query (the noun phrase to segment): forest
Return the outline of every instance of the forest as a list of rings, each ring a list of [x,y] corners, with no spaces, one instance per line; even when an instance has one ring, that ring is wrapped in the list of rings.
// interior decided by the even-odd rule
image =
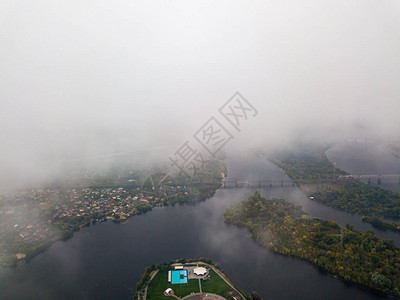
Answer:
[[[400,219],[400,194],[374,186],[369,185],[358,181],[354,179],[345,179],[340,175],[346,175],[347,173],[335,167],[327,158],[325,152],[328,147],[302,147],[301,150],[293,151],[281,152],[275,155],[272,161],[284,170],[287,175],[310,197],[316,201],[335,208],[362,215],[363,221],[371,223],[374,227],[385,230],[391,230],[396,232],[400,232],[400,224],[392,223],[383,220],[378,217],[396,219]]]
[[[400,296],[400,272],[400,248],[396,247],[392,240],[379,239],[373,231],[364,232],[355,230],[353,226],[348,224],[342,229],[336,222],[309,217],[302,209],[300,205],[295,205],[283,199],[266,199],[258,192],[256,192],[245,201],[235,204],[224,213],[225,223],[248,228],[257,242],[279,254],[296,257],[309,262],[321,269],[346,281],[394,296]]]

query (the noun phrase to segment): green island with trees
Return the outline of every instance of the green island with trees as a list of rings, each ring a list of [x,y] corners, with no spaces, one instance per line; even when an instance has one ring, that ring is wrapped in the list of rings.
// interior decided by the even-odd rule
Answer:
[[[365,287],[390,295],[400,297],[400,248],[396,247],[392,240],[379,239],[373,231],[364,232],[356,230],[352,225],[347,224],[345,228],[341,228],[336,222],[312,218],[301,209],[301,205],[295,205],[283,199],[276,199],[266,200],[259,192],[255,192],[248,200],[235,204],[225,212],[224,217],[226,223],[248,228],[257,242],[279,254],[296,257],[309,262],[321,269],[348,282]]]
[[[248,294],[239,288],[222,270],[215,262],[207,258],[191,259],[181,259],[173,260],[160,264],[155,264],[150,267],[147,267],[136,287],[135,293],[132,298],[134,300],[163,300],[172,299],[170,295],[166,295],[165,291],[169,289],[173,290],[173,297],[181,299],[188,299],[197,300],[202,298],[206,300],[208,295],[215,300],[215,294],[220,298],[222,297],[226,299],[235,300],[250,300],[255,298],[251,295],[259,295],[256,293]],[[169,282],[168,273],[175,270],[178,265],[179,270],[186,270],[188,278],[187,282],[178,284]],[[207,273],[201,277],[193,275],[193,268],[202,267],[207,268]]]
[[[329,147],[324,147],[300,146],[297,150],[283,151],[278,154],[274,154],[271,161],[283,169],[288,176],[292,179],[303,192],[314,200],[328,206],[347,211],[353,214],[357,213],[361,215],[363,221],[370,223],[376,228],[384,230],[389,230],[400,233],[400,223],[395,223],[380,219],[383,217],[396,220],[400,219],[400,194],[392,191],[360,182],[354,179],[341,177],[347,173],[335,167],[328,159],[325,153]]]

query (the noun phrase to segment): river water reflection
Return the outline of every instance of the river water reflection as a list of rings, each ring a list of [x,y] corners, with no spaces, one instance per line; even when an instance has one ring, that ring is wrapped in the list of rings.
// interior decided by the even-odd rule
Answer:
[[[257,189],[222,189],[217,191],[214,197],[195,205],[180,205],[155,209],[147,214],[133,217],[126,224],[103,223],[83,229],[67,242],[59,242],[28,264],[22,264],[15,269],[0,271],[0,299],[130,299],[132,290],[146,266],[182,257],[207,257],[217,261],[239,286],[248,291],[255,290],[267,299],[385,299],[385,297],[348,284],[319,271],[306,262],[291,258],[277,255],[253,242],[247,230],[224,224],[223,213],[232,204],[246,198]],[[369,225],[361,222],[359,216],[355,216],[323,206],[308,199],[295,187],[273,187],[260,190],[265,197],[282,197],[301,204],[308,213],[318,217],[337,220],[340,224],[351,223],[362,229],[371,229]],[[262,157],[231,157],[227,159],[229,177],[251,179],[264,178],[281,180],[287,178],[281,170]],[[381,232],[381,236],[390,237],[389,233]]]

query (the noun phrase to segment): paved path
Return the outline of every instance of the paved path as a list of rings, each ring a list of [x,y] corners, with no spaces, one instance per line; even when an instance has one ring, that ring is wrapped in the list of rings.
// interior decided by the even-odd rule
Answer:
[[[198,279],[199,283],[199,291],[201,295],[202,293],[201,280],[200,278]],[[198,263],[197,266],[198,268]]]
[[[198,279],[199,283],[199,290],[201,294],[202,292],[201,283],[201,279]]]
[[[219,295],[212,293],[207,293],[207,296],[204,297],[204,299],[209,300],[219,300],[223,299],[226,300],[225,298]],[[181,300],[190,300],[192,298],[196,299],[200,299],[203,295],[202,293],[195,293],[188,295],[182,298]]]
[[[148,284],[146,285],[144,295],[143,300],[146,300],[147,296],[147,291],[149,283],[150,283],[158,272],[160,270],[155,270],[154,272],[153,270],[149,280]],[[138,300],[140,300],[139,295],[138,296]]]
[[[242,299],[246,299],[230,282],[224,275],[221,271],[215,268],[214,266],[207,263],[201,262],[194,262],[197,264],[203,264],[209,267],[221,277],[228,285],[242,297]]]
[[[204,262],[199,261],[201,262],[192,262],[183,264],[181,263],[177,263],[170,265],[173,266],[179,265],[194,264],[202,264],[207,266],[210,268],[218,275],[235,291],[241,296],[243,300],[247,299],[237,290],[226,276],[219,270],[214,267],[214,266]],[[200,295],[202,295],[201,287],[201,283],[199,282],[200,291]],[[145,295],[147,291],[147,286],[146,288],[146,290]],[[183,299],[187,297],[187,296],[183,298]],[[146,300],[146,298],[143,299]]]

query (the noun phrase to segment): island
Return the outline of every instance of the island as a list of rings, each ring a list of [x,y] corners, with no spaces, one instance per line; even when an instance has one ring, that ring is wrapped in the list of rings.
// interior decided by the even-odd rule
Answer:
[[[389,230],[400,233],[400,223],[388,221],[388,219],[400,220],[400,194],[377,186],[372,186],[358,181],[352,178],[345,172],[335,167],[328,159],[325,153],[330,146],[320,145],[299,145],[287,151],[281,151],[272,155],[270,160],[284,170],[284,171],[310,199],[335,208],[346,211],[353,214],[357,213],[361,215],[363,221],[370,223],[376,228],[384,230]]]
[[[201,258],[197,259],[181,259],[151,266],[145,269],[141,279],[137,284],[135,293],[132,300],[171,300],[175,299],[200,300],[238,300],[255,299],[253,295],[255,295],[261,298],[258,294],[254,292],[250,295],[247,294],[236,285],[220,268],[214,261],[206,258]]]
[[[348,223],[343,229],[337,222],[310,217],[301,209],[301,205],[295,205],[285,199],[266,199],[258,192],[256,192],[245,201],[235,204],[225,212],[224,217],[226,223],[248,228],[257,242],[279,254],[295,257],[311,263],[321,269],[348,282],[375,290],[390,295],[400,297],[400,248],[396,247],[392,240],[379,239],[373,231],[364,232],[356,230]]]

